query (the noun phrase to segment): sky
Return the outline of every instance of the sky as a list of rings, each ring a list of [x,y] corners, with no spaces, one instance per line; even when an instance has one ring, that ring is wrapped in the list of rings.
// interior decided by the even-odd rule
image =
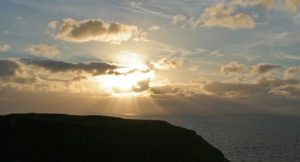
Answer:
[[[0,0],[0,114],[34,112],[81,114],[99,114],[121,116],[148,115],[194,116],[216,114],[300,114],[300,0],[138,0],[51,0],[34,1],[30,0]]]

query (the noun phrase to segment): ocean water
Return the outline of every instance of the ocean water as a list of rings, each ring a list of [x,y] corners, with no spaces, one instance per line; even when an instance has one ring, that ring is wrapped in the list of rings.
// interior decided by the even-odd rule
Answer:
[[[206,117],[176,117],[160,118],[158,119],[166,120],[173,124],[194,130],[211,144],[222,151],[228,159],[234,162],[300,162],[300,116],[212,116]]]

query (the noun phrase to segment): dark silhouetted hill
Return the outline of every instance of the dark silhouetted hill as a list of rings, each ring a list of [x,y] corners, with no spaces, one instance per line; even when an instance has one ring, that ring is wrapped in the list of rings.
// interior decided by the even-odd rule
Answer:
[[[193,131],[172,125],[163,121],[139,120],[133,120],[100,116],[77,116],[53,114],[14,114],[10,115],[0,116],[0,162],[53,162],[109,162],[113,161],[122,162],[128,161],[129,162],[225,162],[227,161],[221,152],[206,142],[203,138],[199,136]]]

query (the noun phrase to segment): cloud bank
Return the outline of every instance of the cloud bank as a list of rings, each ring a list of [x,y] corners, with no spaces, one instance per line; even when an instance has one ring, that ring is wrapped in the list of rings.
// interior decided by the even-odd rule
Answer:
[[[124,107],[125,103],[111,104],[110,98],[110,94],[99,88],[99,82],[92,86],[88,79],[94,76],[109,75],[126,75],[122,74],[109,73],[120,67],[113,64],[102,62],[89,62],[75,63],[51,60],[11,59],[13,60],[0,60],[0,104],[6,108],[0,112],[24,112],[29,111],[44,112],[60,112],[71,111],[75,113],[82,113],[92,109],[94,113],[115,113],[112,110]],[[300,82],[296,79],[280,79],[273,76],[259,76],[258,78],[249,80],[245,82],[204,80],[187,83],[182,83],[168,82],[158,85],[151,85],[150,80],[142,80],[133,87],[133,91],[138,92],[148,91],[151,95],[147,98],[141,97],[136,97],[137,103],[128,102],[130,109],[125,112],[141,113],[149,115],[164,112],[168,115],[174,115],[178,114],[193,115],[216,113],[242,114],[255,113],[300,113]],[[231,73],[238,74],[242,73],[251,74],[252,69],[247,69],[245,65],[233,61],[221,67],[226,75]],[[264,74],[280,67],[279,65],[267,64],[257,64],[255,66],[258,73]],[[293,74],[297,72],[292,68],[287,68],[286,72]],[[64,105],[62,109],[53,109],[53,105],[60,108],[59,104]],[[168,65],[178,64],[173,61],[163,61],[168,63]],[[24,109],[16,109],[19,105]],[[143,111],[138,110],[142,105]],[[121,113],[124,111],[119,111],[116,113]],[[48,101],[44,98],[51,99]]]
[[[53,73],[58,73],[73,72],[80,73],[84,72],[93,75],[93,76],[98,75],[104,74],[110,70],[113,70],[117,68],[118,66],[106,63],[97,62],[77,63],[71,63],[62,61],[44,60],[22,60],[22,63],[24,63],[27,65],[31,65],[49,71]]]

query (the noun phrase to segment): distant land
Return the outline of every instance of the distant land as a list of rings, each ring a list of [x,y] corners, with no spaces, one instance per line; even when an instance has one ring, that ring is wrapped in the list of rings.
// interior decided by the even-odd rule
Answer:
[[[164,121],[150,120],[137,120],[100,116],[80,116],[57,114],[12,114],[0,116],[0,144],[1,148],[0,155],[0,161],[7,162],[83,162],[122,162],[126,161],[135,162],[228,162],[222,152],[212,146],[201,137],[194,132],[194,131],[172,125]]]

